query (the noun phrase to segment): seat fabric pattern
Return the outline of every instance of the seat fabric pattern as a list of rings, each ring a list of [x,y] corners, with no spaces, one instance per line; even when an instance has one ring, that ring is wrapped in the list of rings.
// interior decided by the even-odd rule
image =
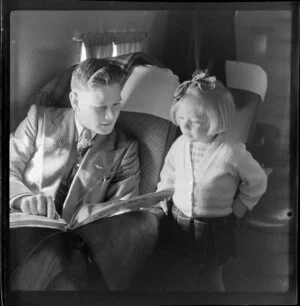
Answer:
[[[128,134],[133,136],[139,141],[139,152],[141,167],[141,171],[140,194],[143,194],[155,191],[157,183],[159,179],[159,174],[164,162],[164,158],[172,143],[175,140],[177,128],[168,120],[154,116],[153,115],[140,113],[122,111],[117,122],[118,127]]]

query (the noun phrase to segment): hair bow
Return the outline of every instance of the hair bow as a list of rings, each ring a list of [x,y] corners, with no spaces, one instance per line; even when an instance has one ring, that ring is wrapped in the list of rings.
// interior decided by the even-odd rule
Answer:
[[[186,92],[189,87],[193,86],[197,86],[200,90],[205,92],[211,90],[215,89],[216,85],[216,77],[214,76],[210,76],[208,75],[208,71],[207,69],[205,70],[196,70],[193,75],[193,77],[191,80],[185,81],[178,86],[174,94],[174,99],[179,100],[181,99]]]

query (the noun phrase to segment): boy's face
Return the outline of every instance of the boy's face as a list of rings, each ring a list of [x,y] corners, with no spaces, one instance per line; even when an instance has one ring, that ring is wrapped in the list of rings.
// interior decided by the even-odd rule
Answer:
[[[121,86],[118,82],[110,85],[103,85],[103,87],[90,91],[76,91],[70,93],[70,99],[73,109],[75,110],[76,116],[80,123],[85,127],[101,135],[106,135],[111,133],[114,127],[116,121],[119,115],[121,107]]]
[[[214,136],[209,136],[207,135],[209,128],[209,120],[207,116],[203,111],[203,109],[199,103],[198,98],[191,95],[185,95],[179,103],[179,107],[177,111],[177,121],[179,124],[182,134],[190,141],[195,142],[199,141],[200,142],[210,142]]]

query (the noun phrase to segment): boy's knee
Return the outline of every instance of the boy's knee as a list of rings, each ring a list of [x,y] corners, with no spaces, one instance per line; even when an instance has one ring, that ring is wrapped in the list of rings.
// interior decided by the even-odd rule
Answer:
[[[25,257],[20,265],[15,269],[11,275],[10,282],[12,290],[44,290],[55,276],[56,277],[64,268],[64,259],[66,255],[62,237],[53,236],[40,243]]]
[[[156,215],[149,212],[143,211],[135,211],[137,212],[132,212],[128,217],[130,222],[126,222],[124,218],[124,227],[130,232],[135,233],[139,236],[144,238],[148,240],[152,238],[156,240],[158,238],[159,230],[159,219]]]

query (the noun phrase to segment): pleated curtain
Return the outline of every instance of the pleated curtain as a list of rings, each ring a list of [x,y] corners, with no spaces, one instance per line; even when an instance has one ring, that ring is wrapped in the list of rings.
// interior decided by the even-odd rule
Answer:
[[[147,34],[143,32],[104,32],[100,33],[94,32],[82,33],[81,38],[85,48],[86,54],[86,58],[92,58],[90,57],[101,58],[109,57],[113,56],[113,44],[115,44],[117,53],[116,55],[119,55],[136,52],[143,51],[143,45],[146,38]]]

